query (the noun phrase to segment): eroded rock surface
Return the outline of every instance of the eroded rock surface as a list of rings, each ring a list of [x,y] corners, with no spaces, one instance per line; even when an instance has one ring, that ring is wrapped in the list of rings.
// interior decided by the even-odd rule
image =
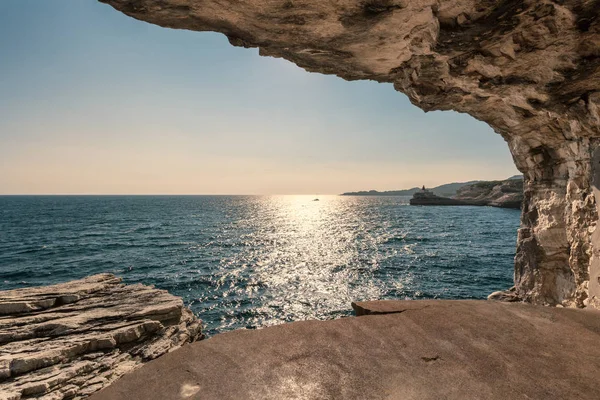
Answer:
[[[110,274],[99,274],[80,280],[50,286],[20,289],[0,292],[0,400],[14,400],[36,398],[51,400],[83,398],[97,391],[146,362],[178,348],[201,337],[201,322],[184,306],[181,299],[171,295],[165,291],[142,285],[123,285],[120,279]]]
[[[260,47],[260,54],[288,59],[308,71],[337,75],[348,80],[367,79],[391,83],[424,110],[454,110],[466,113],[490,124],[507,142],[517,167],[524,174],[525,198],[515,264],[515,289],[519,298],[541,304],[600,305],[600,246],[593,237],[598,217],[592,186],[592,156],[600,142],[600,0],[341,0],[337,1],[301,0],[101,0],[132,17],[166,27],[224,33],[235,46]]]
[[[470,202],[476,204],[486,205],[504,208],[513,208],[520,209],[523,202],[523,181],[520,179],[510,179],[503,181],[485,181],[467,185],[459,189],[454,199]]]
[[[370,315],[326,321],[303,321],[255,330],[240,330],[216,335],[210,339],[190,344],[185,350],[170,353],[126,376],[93,396],[91,400],[193,399],[197,400],[228,399],[367,399],[446,400],[484,399],[488,400],[525,399],[600,399],[600,388],[594,378],[600,374],[600,311],[535,306],[530,304],[481,301],[426,301],[362,302],[354,305]]]

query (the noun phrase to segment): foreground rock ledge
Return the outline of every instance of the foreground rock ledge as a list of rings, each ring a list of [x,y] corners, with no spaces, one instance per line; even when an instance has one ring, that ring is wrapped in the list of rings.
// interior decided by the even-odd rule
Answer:
[[[173,352],[147,364],[91,397],[92,400],[203,399],[420,399],[600,399],[600,389],[596,377],[600,376],[600,311],[543,307],[524,304],[480,301],[386,301],[354,304],[364,313],[384,313],[336,320],[299,322],[256,330],[240,330],[222,334],[187,346],[185,350]]]
[[[33,398],[53,400],[85,397],[97,391],[146,362],[156,358],[200,337],[201,323],[183,304],[182,300],[164,291],[140,284],[124,286],[120,279],[110,274],[99,274],[80,280],[56,285],[12,290],[0,292],[0,400],[15,400]]]
[[[390,83],[423,110],[457,110],[486,122],[505,139],[518,169],[524,174],[524,201],[515,262],[515,296],[534,303],[583,307],[587,305],[600,307],[600,230],[596,230],[600,192],[600,7],[597,0],[338,0],[100,0],[135,18],[169,28],[223,32],[235,46],[258,47],[261,55],[282,57],[309,71],[336,75],[349,80],[366,79]]]

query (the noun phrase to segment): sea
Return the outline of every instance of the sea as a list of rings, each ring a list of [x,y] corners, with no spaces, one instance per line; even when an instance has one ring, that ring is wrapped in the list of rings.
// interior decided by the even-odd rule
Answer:
[[[126,282],[154,285],[182,298],[204,324],[204,332],[210,335],[234,329],[254,329],[286,322],[314,319],[325,320],[352,315],[351,302],[378,299],[483,299],[492,292],[512,286],[513,264],[520,214],[519,210],[464,206],[409,206],[407,197],[384,197],[320,196],[316,202],[314,196],[0,196],[0,290],[57,283],[105,272],[116,274]]]

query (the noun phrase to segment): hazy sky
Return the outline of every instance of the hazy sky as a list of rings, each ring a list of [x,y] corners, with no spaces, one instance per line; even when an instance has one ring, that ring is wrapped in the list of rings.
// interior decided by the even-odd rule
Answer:
[[[284,60],[260,57],[256,49],[233,48],[221,34],[170,30],[137,21],[93,0],[0,0],[0,194],[122,194],[322,194],[364,189],[387,190],[476,179],[502,179],[517,173],[505,142],[485,124],[468,116],[450,112],[425,113],[410,104],[407,98],[388,85],[371,82],[348,82],[333,76],[310,74]]]

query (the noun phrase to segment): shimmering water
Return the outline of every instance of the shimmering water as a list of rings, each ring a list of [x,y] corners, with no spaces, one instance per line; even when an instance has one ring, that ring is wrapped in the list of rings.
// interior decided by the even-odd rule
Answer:
[[[416,207],[408,205],[408,197],[352,197],[322,196],[317,202],[309,196],[0,196],[0,289],[55,283],[101,272],[113,272],[128,281],[152,284],[178,295],[204,320],[208,334],[242,327],[253,328],[289,321],[333,318],[349,314],[351,301],[372,299],[483,298],[493,291],[511,286],[516,236],[519,219],[519,211],[482,207]]]

